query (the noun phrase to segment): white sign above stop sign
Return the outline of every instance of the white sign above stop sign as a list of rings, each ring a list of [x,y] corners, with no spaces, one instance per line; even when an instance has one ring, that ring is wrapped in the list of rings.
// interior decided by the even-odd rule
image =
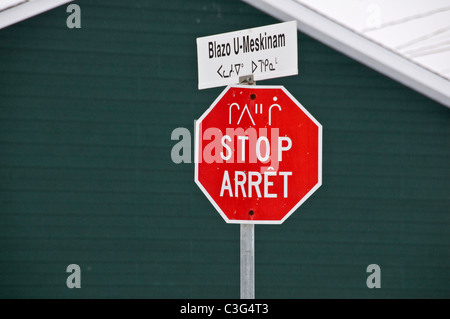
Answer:
[[[198,88],[202,89],[239,83],[239,77],[252,75],[255,81],[298,74],[297,24],[297,20],[233,32],[197,38],[198,76]]]

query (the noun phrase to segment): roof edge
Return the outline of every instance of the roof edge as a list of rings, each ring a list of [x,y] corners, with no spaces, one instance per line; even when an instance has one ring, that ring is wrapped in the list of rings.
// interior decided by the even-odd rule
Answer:
[[[55,8],[59,6],[74,1],[72,0],[33,0],[10,8],[0,13],[0,29],[2,29],[19,22],[37,15]]]
[[[289,0],[241,0],[256,8],[282,21],[288,21],[294,19],[298,21],[298,29],[302,32],[310,36],[361,63],[391,78],[416,91],[450,108],[450,82],[438,75],[410,61],[390,50],[368,39],[304,6],[297,2]]]

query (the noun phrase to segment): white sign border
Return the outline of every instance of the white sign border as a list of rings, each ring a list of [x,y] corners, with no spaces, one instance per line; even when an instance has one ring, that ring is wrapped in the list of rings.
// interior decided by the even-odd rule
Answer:
[[[195,182],[226,222],[232,224],[281,224],[311,196],[322,184],[322,142],[323,130],[322,126],[303,106],[300,102],[296,99],[282,86],[252,86],[251,89],[281,89],[305,114],[317,125],[318,129],[318,182],[280,221],[274,220],[230,220],[203,186],[198,179],[199,147],[199,134],[200,124],[203,120],[226,93],[230,88],[244,88],[248,89],[249,85],[228,85],[210,106],[194,124],[195,128],[194,139],[195,139],[194,150],[194,159],[195,167],[194,178]]]

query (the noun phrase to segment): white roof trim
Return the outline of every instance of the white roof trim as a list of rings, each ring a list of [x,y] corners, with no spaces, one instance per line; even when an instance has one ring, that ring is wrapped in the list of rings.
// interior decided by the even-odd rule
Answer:
[[[4,28],[11,25],[54,8],[74,0],[29,0],[20,3],[3,11],[0,11],[0,29]]]
[[[304,6],[297,2],[289,0],[242,0],[245,2],[282,21],[297,20],[298,29],[304,33],[314,38],[364,64],[395,80],[450,108],[450,82],[444,78],[417,64],[349,29]]]

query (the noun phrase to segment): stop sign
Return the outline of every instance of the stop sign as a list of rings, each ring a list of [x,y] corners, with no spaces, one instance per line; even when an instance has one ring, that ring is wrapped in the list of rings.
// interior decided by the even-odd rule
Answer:
[[[195,181],[203,192],[225,220],[229,223],[280,224],[289,216],[321,185],[322,147],[322,126],[283,86],[228,86],[196,123],[195,148]]]

